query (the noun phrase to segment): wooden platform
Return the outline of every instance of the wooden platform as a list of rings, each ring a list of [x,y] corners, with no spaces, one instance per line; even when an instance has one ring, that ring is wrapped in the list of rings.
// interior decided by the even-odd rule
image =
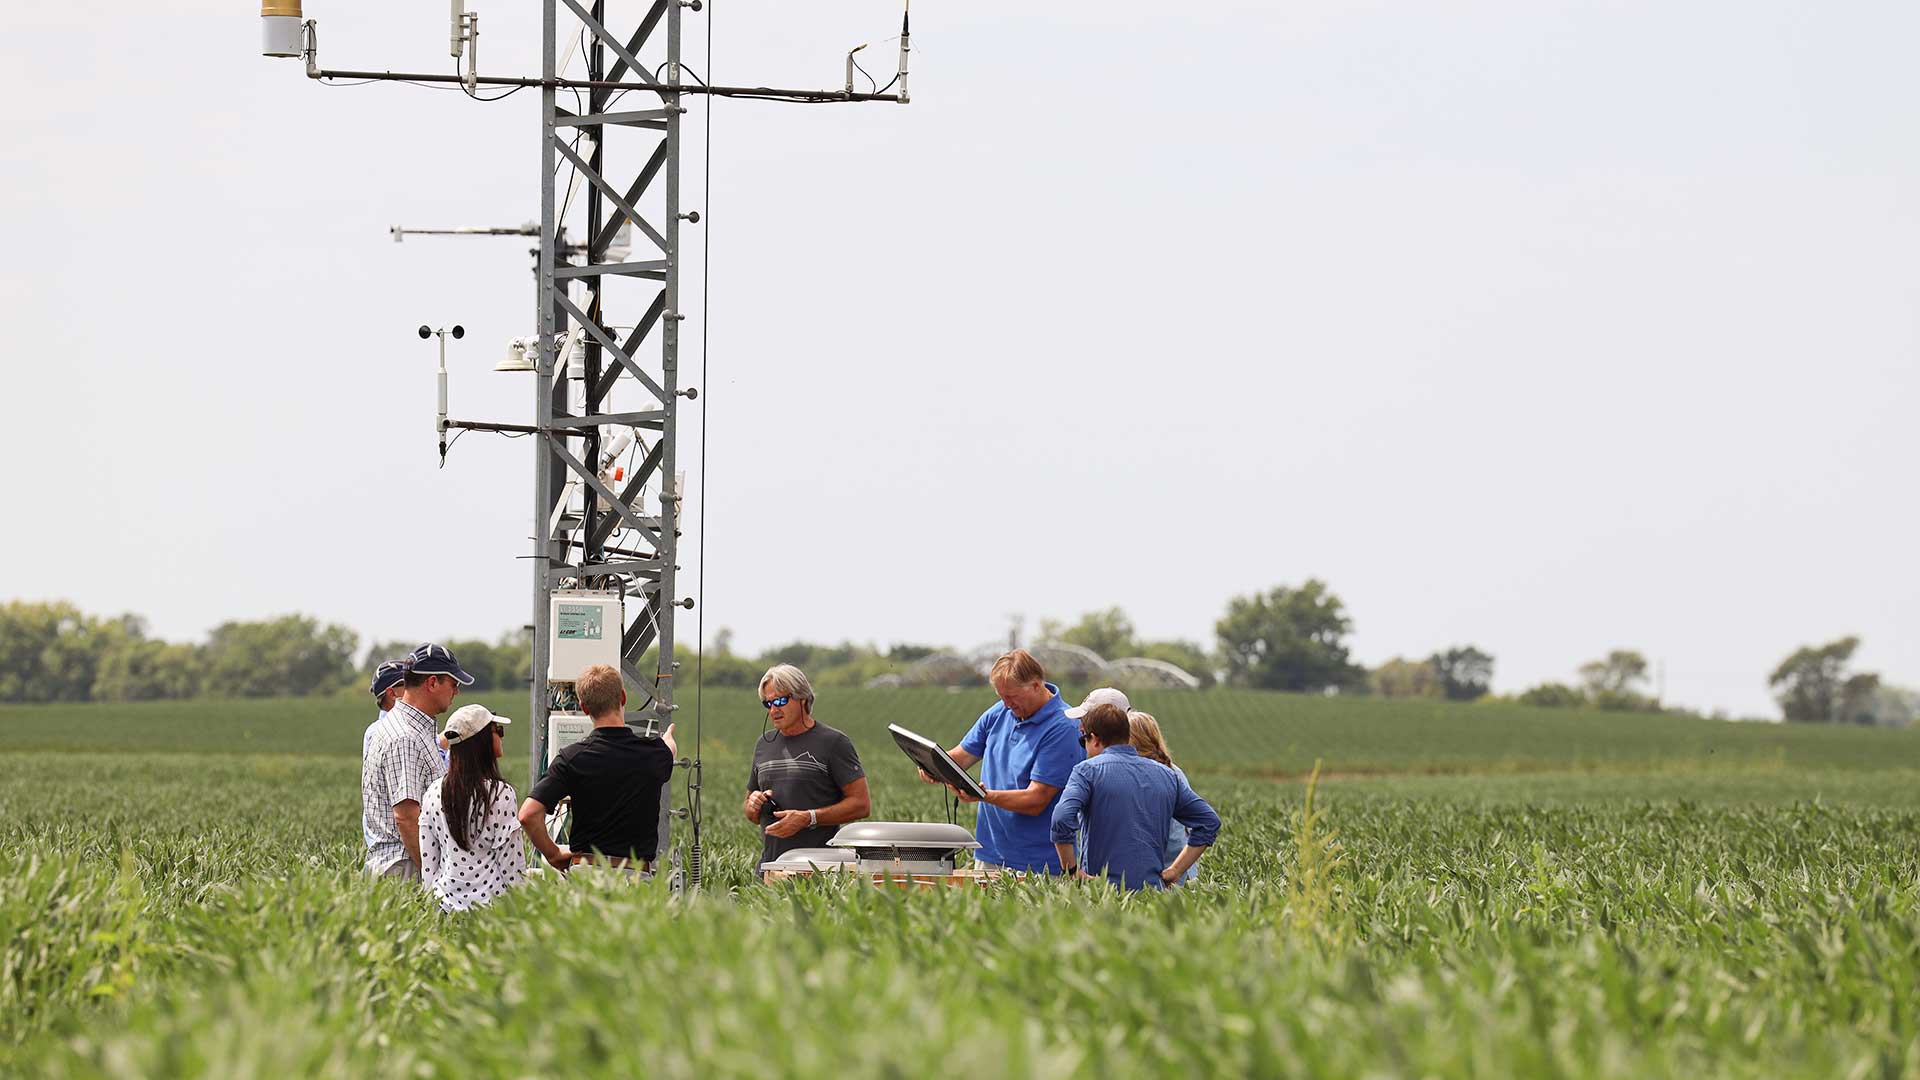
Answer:
[[[863,878],[876,886],[892,885],[896,887],[926,889],[941,887],[957,887],[980,886],[1005,876],[1005,872],[997,870],[958,869],[948,874],[927,874],[863,871],[835,866],[824,868],[817,873]],[[808,870],[766,871],[762,877],[768,885],[785,880],[815,876],[816,871]]]

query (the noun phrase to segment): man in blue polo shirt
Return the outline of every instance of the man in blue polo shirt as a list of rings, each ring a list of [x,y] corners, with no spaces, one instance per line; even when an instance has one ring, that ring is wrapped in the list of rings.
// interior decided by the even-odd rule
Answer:
[[[988,677],[1001,701],[984,712],[959,744],[948,752],[963,769],[983,761],[980,780],[988,798],[978,811],[976,860],[984,867],[1041,873],[1060,873],[1063,865],[1050,839],[1051,818],[1056,803],[1075,765],[1082,759],[1076,722],[1069,718],[1058,688],[1046,682],[1043,668],[1029,652],[1017,649],[997,658]],[[922,772],[922,779],[937,782]]]

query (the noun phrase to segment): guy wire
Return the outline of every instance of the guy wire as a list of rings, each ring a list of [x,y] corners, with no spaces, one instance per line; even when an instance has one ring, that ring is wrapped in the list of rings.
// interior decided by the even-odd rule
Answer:
[[[708,369],[710,333],[711,173],[711,137],[714,102],[709,96],[704,108],[702,222],[702,294],[700,390],[699,408],[701,420],[698,521],[698,568],[696,586],[696,701],[693,767],[689,776],[689,807],[696,849],[699,843],[701,809],[697,779],[701,760],[701,739],[705,693],[704,680],[704,616],[706,608],[704,596],[706,521],[708,497],[708,407],[711,397]],[[710,76],[712,69],[714,0],[708,0],[706,13],[705,72]]]

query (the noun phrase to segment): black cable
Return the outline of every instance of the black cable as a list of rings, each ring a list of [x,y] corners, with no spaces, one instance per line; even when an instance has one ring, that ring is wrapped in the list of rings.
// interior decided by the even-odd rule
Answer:
[[[684,73],[692,76],[695,84],[704,87],[709,85],[705,79],[683,62],[680,67]],[[663,62],[654,69],[652,74],[657,84],[660,72],[669,62]],[[710,70],[711,62],[709,57],[708,64]]]
[[[487,433],[510,439],[516,439],[526,437],[535,433],[531,432],[514,432],[490,431]],[[449,441],[448,447],[450,451],[459,437],[468,431],[477,429],[464,427],[459,429],[459,434],[455,435],[454,439]]]
[[[569,207],[574,188],[574,182],[578,174],[578,166],[573,164],[570,157],[566,163],[569,169],[569,177],[565,185],[565,193],[558,213],[555,218],[556,231],[563,231],[565,217]],[[580,129],[570,144],[569,149],[576,156],[579,152],[579,145],[585,134],[585,129]],[[554,174],[558,175],[558,165]]]
[[[586,32],[584,25],[577,35],[575,55],[584,56],[588,51],[588,46],[586,38]],[[577,113],[584,113],[586,110],[577,87],[570,87],[575,100]]]
[[[843,103],[848,99],[844,91],[825,91],[797,94],[780,92],[768,87],[750,88],[714,88],[708,90],[707,97],[725,97],[782,103],[805,104],[822,104]]]
[[[569,208],[575,180],[578,175],[578,168],[570,159],[564,159],[555,166],[554,174],[557,178],[562,167],[569,169],[569,177],[565,184],[566,192],[556,219],[558,227],[563,227],[566,214]],[[569,150],[576,155],[587,132],[586,127],[580,127],[569,145]],[[569,87],[574,97],[577,115],[586,115],[587,107],[581,98],[579,88]],[[610,111],[633,88],[617,91],[603,107],[603,111]],[[584,29],[580,34],[579,45],[583,52],[586,47]]]
[[[528,87],[522,85],[513,87],[504,93],[490,97],[483,97],[469,91],[468,96],[477,102],[488,103],[500,101],[512,96]]]
[[[460,90],[473,100],[484,103],[496,102],[512,96],[527,87],[524,85],[515,86],[503,93],[485,98],[467,87],[463,81],[457,85]],[[456,58],[453,67],[455,77],[461,77],[460,67],[458,58]]]
[[[576,114],[584,114],[585,110],[578,87],[566,87],[572,93],[576,106]],[[586,130],[582,128],[576,131],[576,135],[570,145],[570,150],[578,153],[578,145]],[[577,45],[579,51],[585,51],[585,33],[584,28],[579,34]],[[556,177],[562,167],[572,167],[569,161],[564,160],[554,167],[554,174]],[[569,182],[571,187],[571,176]]]
[[[884,86],[878,87],[874,90],[874,94],[883,94],[892,88],[900,79],[900,73],[897,69],[894,77]],[[908,9],[903,9],[903,21],[902,25],[903,37],[909,32]],[[881,42],[882,46],[902,39],[901,35]]]
[[[844,91],[783,92],[765,86],[749,88],[707,88],[706,97],[723,97],[791,104],[825,104],[844,103],[850,100]],[[460,91],[483,103],[500,101],[534,84],[516,85],[505,93],[489,97],[482,97],[467,90],[464,81],[456,84],[430,84],[408,79],[381,78],[342,82],[335,76],[323,75],[316,78],[322,85],[348,87],[365,85],[375,82],[398,82],[431,90]],[[669,88],[657,86],[636,85],[622,88],[620,94],[635,90],[672,93]],[[894,80],[879,90],[882,94],[898,80]],[[708,84],[699,83],[704,89]]]
[[[447,443],[446,451],[441,454],[439,465],[439,469],[444,469],[446,462],[446,454],[451,452],[461,438],[472,429],[462,428],[456,432],[452,439]]]
[[[848,58],[853,67],[868,79],[873,93],[880,93],[877,82],[871,74],[870,75],[851,53]]]

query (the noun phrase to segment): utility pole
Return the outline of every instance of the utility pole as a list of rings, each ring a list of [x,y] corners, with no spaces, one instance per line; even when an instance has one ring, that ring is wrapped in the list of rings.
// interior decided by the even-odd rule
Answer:
[[[898,72],[886,88],[821,90],[709,85],[704,71],[692,78],[682,63],[683,11],[702,11],[702,0],[656,0],[618,34],[608,24],[606,0],[541,0],[541,69],[538,76],[488,76],[477,70],[478,14],[451,0],[450,50],[456,73],[329,70],[318,62],[316,22],[303,19],[300,0],[262,0],[264,54],[303,58],[309,79],[390,81],[456,85],[477,99],[485,89],[540,89],[540,211],[538,227],[393,231],[396,242],[409,232],[537,236],[535,406],[533,425],[445,419],[445,428],[533,436],[531,784],[545,769],[549,714],[561,689],[549,684],[554,594],[562,590],[616,590],[631,603],[619,641],[622,675],[649,699],[628,713],[628,724],[655,736],[674,720],[678,663],[675,613],[696,603],[680,595],[678,553],[685,497],[678,475],[679,404],[694,399],[701,388],[684,384],[681,357],[683,224],[698,224],[699,211],[682,209],[682,124],[688,99],[704,95],[792,102],[907,101],[908,28],[903,16]],[[616,490],[603,476],[602,429],[627,429],[647,449]],[[696,730],[686,806],[671,812],[689,822],[691,837],[685,860],[689,884],[700,883],[700,765]],[[556,176],[563,167],[584,183],[585,241],[568,244]],[[564,6],[565,38],[587,37],[587,79],[563,78],[558,68]],[[567,361],[556,348],[571,333],[584,335],[585,359],[575,411]],[[612,328],[614,310],[638,314],[624,335]],[[577,511],[566,502],[570,474],[584,499]],[[630,227],[633,252],[620,254],[614,238]],[[657,495],[653,506],[644,505],[650,480]]]

